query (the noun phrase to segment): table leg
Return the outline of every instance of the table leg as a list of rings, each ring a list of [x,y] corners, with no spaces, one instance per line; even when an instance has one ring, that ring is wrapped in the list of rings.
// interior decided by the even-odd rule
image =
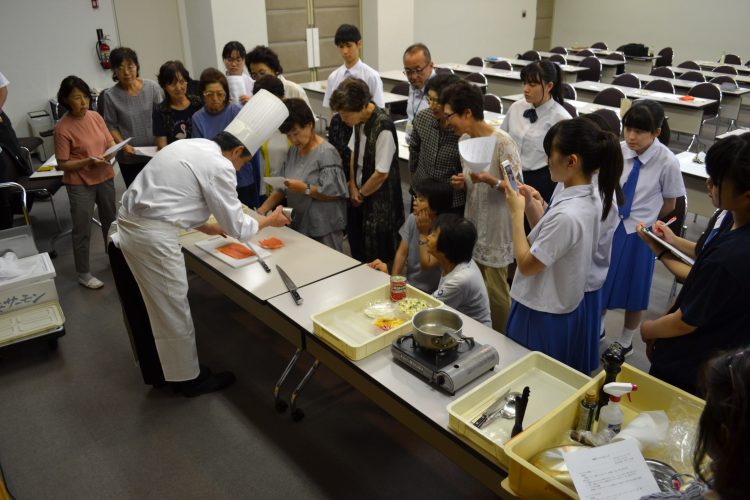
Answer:
[[[285,368],[281,376],[274,387],[274,405],[278,413],[283,413],[288,407],[287,403],[280,398],[281,389],[292,368],[299,359],[303,351],[303,348],[297,348],[292,358]]]
[[[293,421],[300,421],[304,416],[304,412],[296,406],[297,399],[300,393],[311,378],[320,365],[320,361],[316,359],[311,367],[299,383],[293,392],[290,398],[291,413]]]

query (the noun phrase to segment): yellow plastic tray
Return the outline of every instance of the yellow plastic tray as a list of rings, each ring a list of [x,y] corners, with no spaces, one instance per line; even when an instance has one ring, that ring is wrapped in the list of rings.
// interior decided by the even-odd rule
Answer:
[[[55,330],[64,324],[65,320],[60,304],[56,301],[45,303],[0,315],[0,347],[35,337],[44,335]]]
[[[390,345],[397,337],[409,333],[412,328],[412,322],[408,321],[388,331],[382,331],[373,325],[373,320],[364,314],[364,310],[371,302],[390,300],[390,284],[386,284],[351,299],[332,308],[312,316],[314,333],[323,339],[347,357],[353,360],[360,360]],[[442,307],[443,303],[430,295],[407,284],[406,293],[407,298],[418,298],[426,301],[431,308]]]
[[[472,424],[495,400],[509,389],[515,392],[521,392],[525,386],[530,386],[530,398],[524,420],[524,429],[526,429],[570,399],[583,387],[590,383],[591,378],[540,352],[531,352],[471,391],[448,405],[449,427],[467,439],[489,455],[505,468],[509,465],[504,445],[509,439],[515,420],[499,418],[479,429]]]
[[[505,450],[510,461],[509,474],[509,486],[513,493],[522,498],[548,499],[579,498],[574,490],[555,480],[531,464],[529,460],[539,452],[559,445],[564,432],[574,427],[578,412],[579,404],[588,389],[593,388],[598,392],[606,374],[602,372],[555,411],[544,417],[534,427],[519,435],[507,444]],[[704,404],[703,400],[653,377],[630,365],[624,364],[617,380],[621,382],[630,382],[638,385],[638,391],[632,394],[632,403],[625,398],[621,400],[625,426],[639,413],[645,411],[663,410],[667,412],[678,397],[691,403],[682,406],[687,411],[692,410],[696,425]],[[663,457],[648,456],[659,459]]]

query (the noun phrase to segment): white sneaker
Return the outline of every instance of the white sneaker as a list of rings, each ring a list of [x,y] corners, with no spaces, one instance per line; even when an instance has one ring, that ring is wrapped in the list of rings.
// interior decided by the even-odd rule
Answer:
[[[103,287],[104,283],[95,277],[89,274],[85,275],[79,275],[78,280],[79,284],[87,288],[92,289],[98,289]]]

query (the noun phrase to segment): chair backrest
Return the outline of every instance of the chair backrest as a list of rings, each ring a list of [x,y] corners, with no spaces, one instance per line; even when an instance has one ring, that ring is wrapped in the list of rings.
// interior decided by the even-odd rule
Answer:
[[[577,100],[577,92],[575,88],[570,84],[564,81],[561,86],[562,95],[565,100]]]
[[[597,93],[593,99],[593,103],[596,104],[615,107],[619,108],[621,103],[621,99],[626,97],[624,93],[619,89],[612,87],[608,87]]]
[[[603,57],[609,60],[625,61],[626,60],[625,55],[619,52],[612,52]]]
[[[671,82],[665,80],[659,79],[655,79],[645,84],[643,88],[646,90],[650,90],[659,92],[670,93],[675,94],[675,89]]]
[[[695,70],[701,70],[700,65],[693,61],[688,60],[683,62],[678,65],[679,68],[683,68]]]
[[[396,94],[409,96],[409,83],[407,82],[400,82],[396,84],[395,84],[391,90],[390,92]]]
[[[391,118],[395,120],[403,116],[407,116],[407,101],[393,103],[389,106]],[[407,96],[409,95],[409,82],[399,82],[391,89],[391,93]]]
[[[492,64],[492,68],[494,69],[511,70],[513,69],[512,64],[508,61],[502,60],[496,62]]]
[[[563,107],[567,110],[571,117],[574,118],[578,117],[578,113],[577,108],[570,103],[571,102],[564,101],[563,103]]]
[[[473,57],[467,61],[466,65],[476,66],[483,67],[484,65],[483,61],[481,57]]]
[[[497,95],[491,94],[486,94],[483,96],[484,110],[498,113],[503,114],[503,107],[501,99]]]
[[[612,84],[634,88],[640,88],[641,84],[638,77],[631,73],[624,73],[619,75],[613,79]]]
[[[619,137],[621,133],[622,127],[620,118],[617,113],[612,110],[606,109],[599,109],[591,113],[601,116],[607,124],[607,130],[613,133]]]
[[[676,235],[683,235],[683,229],[687,215],[687,196],[685,195],[676,198],[675,208],[669,213],[660,219],[665,222],[675,216],[676,220],[668,226]]]
[[[599,81],[601,77],[601,62],[595,56],[590,56],[585,58],[579,62],[579,66],[588,68],[588,70],[579,73],[578,78],[581,81]]]
[[[534,61],[538,61],[542,60],[540,55],[537,51],[533,50],[529,50],[520,55],[518,58],[524,60]]]
[[[555,53],[548,58],[549,61],[555,62],[561,65],[566,65],[567,61],[565,56],[561,54]]]
[[[726,65],[721,65],[717,67],[712,71],[719,73],[723,73],[731,75],[737,75],[738,73],[736,69],[730,66]]]
[[[728,75],[721,75],[723,76],[718,76],[711,79],[708,83],[713,83],[719,85],[722,90],[733,89],[737,89],[738,85],[735,79]]]
[[[675,78],[675,74],[672,70],[665,66],[660,66],[652,69],[650,75],[666,78]]]
[[[447,74],[454,74],[454,71],[450,68],[440,67],[436,67],[435,70],[436,74],[440,75]]]
[[[742,64],[741,59],[740,57],[734,54],[726,54],[724,57],[724,63],[727,64],[731,64],[740,65]]]
[[[593,44],[592,43],[591,48],[592,48],[604,50],[607,50],[608,47],[607,47],[606,43],[602,42],[597,42]]]
[[[710,118],[717,116],[719,112],[722,94],[718,85],[711,83],[705,82],[703,83],[699,83],[691,88],[689,90],[687,95],[700,98],[712,99],[717,101],[716,103],[704,109],[704,120]]]
[[[576,55],[583,57],[595,56],[594,55],[594,54],[591,50],[587,49],[583,49],[583,50],[577,52]]]
[[[567,49],[565,47],[559,46],[557,46],[550,49],[550,52],[558,54],[567,55],[568,53]]]
[[[470,73],[463,79],[476,84],[479,86],[483,93],[485,93],[487,88],[487,80],[486,76],[481,73]]]
[[[655,62],[655,67],[666,66],[671,66],[673,62],[673,57],[674,53],[672,47],[666,47],[659,51],[658,56]]]
[[[679,75],[679,79],[700,82],[705,82],[705,76],[698,71],[688,71]]]

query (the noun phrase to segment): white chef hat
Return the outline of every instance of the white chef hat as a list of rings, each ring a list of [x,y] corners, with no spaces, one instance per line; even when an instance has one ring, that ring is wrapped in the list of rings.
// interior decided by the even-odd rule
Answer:
[[[231,134],[243,143],[246,148],[253,154],[259,149],[262,144],[268,140],[288,116],[288,109],[281,100],[264,89],[254,94],[231,123],[223,130]]]

